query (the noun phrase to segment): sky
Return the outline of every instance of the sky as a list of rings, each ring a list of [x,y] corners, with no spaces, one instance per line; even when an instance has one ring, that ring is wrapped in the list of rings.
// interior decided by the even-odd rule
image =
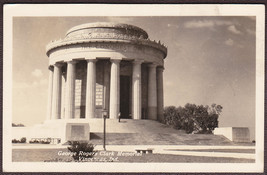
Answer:
[[[255,134],[255,82],[256,70],[255,33],[256,17],[234,16],[217,16],[210,17],[192,16],[188,17],[168,16],[162,17],[158,16],[148,17],[107,17],[14,17],[13,20],[13,92],[12,102],[13,110],[13,123],[22,123],[27,126],[30,126],[44,121],[46,116],[48,84],[48,58],[45,52],[45,47],[50,41],[64,38],[66,32],[72,27],[81,24],[93,22],[114,22],[125,23],[138,26],[147,32],[151,40],[159,40],[168,47],[168,53],[165,59],[164,82],[164,106],[183,106],[187,103],[191,103],[199,105],[210,105],[214,103],[221,105],[223,109],[219,119],[219,127],[249,127],[253,138]]]

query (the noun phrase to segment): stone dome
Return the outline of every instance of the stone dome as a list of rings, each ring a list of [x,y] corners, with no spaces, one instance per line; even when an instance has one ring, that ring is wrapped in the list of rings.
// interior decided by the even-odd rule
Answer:
[[[121,35],[125,35],[129,37],[133,37],[146,39],[149,37],[148,36],[147,32],[140,28],[133,25],[118,23],[100,22],[102,23],[97,22],[99,23],[88,23],[76,26],[72,28],[66,33],[66,37],[74,37],[78,35],[89,35],[93,33],[100,34],[104,33],[107,34],[107,33]]]

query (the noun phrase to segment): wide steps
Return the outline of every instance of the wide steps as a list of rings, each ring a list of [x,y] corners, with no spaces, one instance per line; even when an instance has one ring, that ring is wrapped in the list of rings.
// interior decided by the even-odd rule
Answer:
[[[120,123],[118,120],[112,119],[106,119],[106,144],[111,145],[173,145],[231,145],[235,144],[224,137],[211,134],[187,134],[181,130],[177,130],[156,121],[150,120],[142,120],[122,119]],[[103,119],[90,119],[90,142],[98,145],[103,143]]]

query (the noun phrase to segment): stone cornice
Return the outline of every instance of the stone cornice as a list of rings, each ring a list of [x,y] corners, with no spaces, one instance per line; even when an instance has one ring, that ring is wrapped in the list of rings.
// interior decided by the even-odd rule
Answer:
[[[140,45],[149,46],[156,49],[161,51],[164,55],[165,58],[167,54],[167,47],[160,43],[161,42],[152,41],[148,39],[138,38],[134,36],[112,33],[93,33],[91,34],[85,34],[73,37],[68,37],[68,36],[63,39],[57,40],[58,41],[53,41],[47,45],[46,50],[47,55],[49,56],[51,51],[56,48],[59,48],[64,46],[71,45],[87,43],[111,43],[109,44],[116,43],[124,43]]]

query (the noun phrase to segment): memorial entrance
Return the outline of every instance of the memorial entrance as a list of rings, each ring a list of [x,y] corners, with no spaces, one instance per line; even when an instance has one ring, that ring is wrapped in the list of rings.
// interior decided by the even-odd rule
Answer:
[[[125,119],[131,118],[130,111],[131,106],[130,105],[130,76],[122,76],[124,75],[120,76],[120,106],[121,118],[127,118]]]

